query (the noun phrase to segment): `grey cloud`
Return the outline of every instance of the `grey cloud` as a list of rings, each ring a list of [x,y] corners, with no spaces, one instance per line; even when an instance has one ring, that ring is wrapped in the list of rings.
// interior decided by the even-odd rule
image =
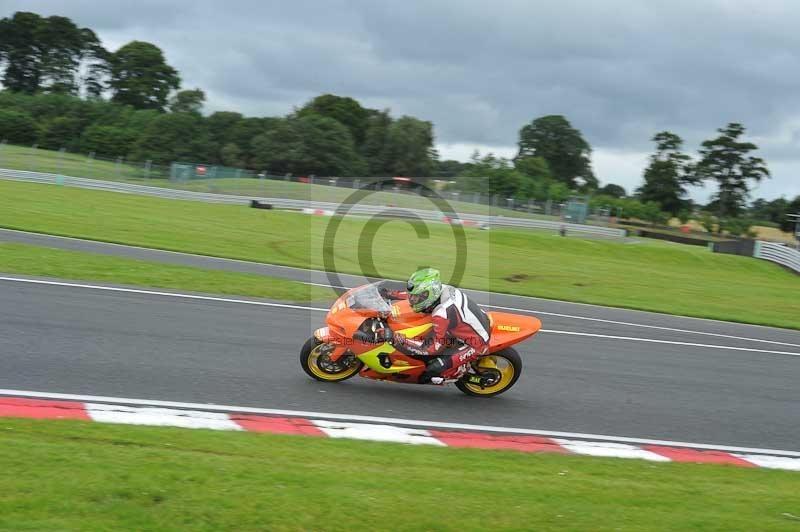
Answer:
[[[684,136],[691,151],[728,121],[743,122],[764,148],[761,154],[774,162],[774,179],[759,191],[800,193],[794,171],[800,168],[800,99],[800,36],[794,27],[800,16],[800,4],[789,1],[722,0],[653,2],[631,0],[535,2],[516,0],[492,2],[471,0],[343,1],[190,2],[172,1],[106,2],[86,1],[0,0],[0,16],[19,9],[70,16],[82,25],[94,28],[104,40],[118,44],[134,38],[153,41],[164,49],[170,62],[180,70],[186,87],[201,86],[208,91],[210,109],[231,109],[254,115],[283,114],[317,94],[327,92],[349,95],[374,108],[391,107],[395,114],[411,114],[434,122],[439,142],[503,146],[514,146],[519,128],[536,116],[555,113],[567,115],[597,150],[637,153],[649,151],[651,134],[666,128]],[[632,183],[639,175],[624,175]]]

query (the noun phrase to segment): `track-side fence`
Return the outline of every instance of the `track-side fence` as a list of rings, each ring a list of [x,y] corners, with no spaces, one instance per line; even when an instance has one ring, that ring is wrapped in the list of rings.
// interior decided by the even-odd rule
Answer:
[[[790,269],[797,273],[800,273],[800,252],[788,246],[770,242],[762,241],[756,241],[755,243],[753,256],[762,259],[772,261]]]
[[[16,170],[0,169],[0,179],[64,185],[90,189],[153,196],[162,198],[230,204],[250,204],[254,200],[270,204],[274,208],[291,210],[314,209],[335,211],[341,206],[337,203],[281,198],[262,198],[181,190],[172,188],[147,186],[113,181],[107,181]],[[361,215],[385,215],[399,216],[405,215],[425,220],[438,221],[450,223],[461,223],[468,221],[475,225],[486,226],[510,227],[564,231],[568,234],[596,235],[611,238],[623,238],[626,234],[625,230],[605,227],[560,222],[556,221],[472,214],[458,214],[460,220],[447,218],[440,212],[422,209],[406,209],[376,205],[357,204],[349,207],[346,214]]]

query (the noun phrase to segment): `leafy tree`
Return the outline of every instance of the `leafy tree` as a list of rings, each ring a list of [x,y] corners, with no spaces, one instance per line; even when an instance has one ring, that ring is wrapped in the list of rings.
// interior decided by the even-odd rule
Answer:
[[[548,163],[543,157],[530,156],[520,159],[516,159],[514,162],[515,169],[524,175],[537,180],[550,180],[552,176]]]
[[[459,188],[466,192],[476,192],[486,195],[503,198],[518,197],[517,193],[523,182],[523,175],[517,171],[509,160],[490,153],[482,156],[476,151],[472,157],[470,165],[463,178],[459,180]]]
[[[46,122],[42,129],[37,143],[43,148],[57,150],[63,148],[69,150],[73,150],[77,148],[82,126],[81,121],[77,118],[70,116],[60,116]]]
[[[276,128],[284,119],[280,118],[270,117],[262,118],[248,117],[235,122],[229,129],[227,135],[221,140],[221,145],[231,142],[237,145],[241,151],[241,159],[246,166],[256,168],[263,169],[256,161],[257,153],[253,146],[253,142],[255,138]]]
[[[41,49],[38,43],[37,35],[43,23],[41,18],[38,14],[26,12],[17,12],[10,18],[0,19],[0,63],[6,64],[2,83],[10,91],[27,93],[32,94],[38,91],[41,83]]]
[[[201,116],[191,113],[171,113],[161,115],[151,121],[139,137],[133,149],[132,158],[141,161],[149,159],[158,164],[166,164],[177,161],[198,162],[207,161],[212,155],[212,147],[209,135]]]
[[[392,123],[388,129],[386,143],[386,154],[389,168],[394,176],[429,177],[433,170],[436,158],[433,146],[433,127],[431,122],[424,121],[408,116],[404,116]]]
[[[112,126],[92,125],[85,130],[81,137],[81,150],[84,152],[95,152],[96,156],[109,157],[126,157],[130,152],[136,139],[133,132],[124,128]]]
[[[707,232],[711,233],[715,232],[717,225],[717,219],[707,211],[704,211],[701,216],[699,221],[701,225]]]
[[[39,45],[43,50],[40,66],[41,75],[45,89],[49,92],[60,93],[77,94],[79,87],[78,71],[85,51],[90,44],[84,41],[87,35],[69,19],[65,17],[53,16],[43,20],[36,37]]]
[[[363,175],[366,165],[355,149],[354,143],[347,128],[338,121],[318,115],[310,114],[302,117],[295,116],[279,121],[272,129],[254,138],[251,144],[255,153],[252,165],[270,172],[291,173],[302,175],[350,176]]]
[[[241,158],[241,150],[235,143],[228,143],[223,146],[220,153],[223,166],[238,167],[243,166],[243,162]]]
[[[771,201],[759,198],[755,200],[751,205],[747,212],[748,216],[763,223],[768,222],[779,226],[786,217],[790,203],[786,198],[781,197]]]
[[[213,113],[205,120],[211,137],[214,142],[222,144],[230,140],[233,133],[233,129],[244,117],[239,113],[222,111]]]
[[[553,182],[547,190],[548,199],[558,202],[564,202],[569,198],[572,193],[569,187],[565,183],[559,182]]]
[[[169,93],[180,86],[180,79],[176,70],[167,64],[161,50],[156,46],[150,43],[139,41],[132,41],[113,53],[110,58],[110,72],[111,78],[109,84],[113,92],[112,101],[133,106],[138,109],[150,109],[163,110],[166,104]]]
[[[5,140],[13,144],[31,144],[36,141],[38,134],[38,127],[36,122],[31,115],[19,111],[0,109],[0,141]]]
[[[371,176],[388,176],[392,173],[389,160],[388,145],[389,130],[393,122],[388,110],[378,111],[372,110],[367,120],[363,143],[360,150],[368,165],[368,174]]]
[[[691,218],[691,213],[688,209],[684,208],[677,213],[677,218],[679,219],[680,223],[684,225],[688,223]]]
[[[83,59],[86,66],[86,72],[82,81],[84,90],[87,97],[91,99],[97,99],[101,98],[107,87],[110,74],[110,64],[111,54],[101,44],[95,33],[91,29],[84,28],[82,30],[84,42]]]
[[[701,159],[695,167],[695,179],[713,179],[718,185],[719,189],[714,198],[714,203],[721,217],[738,215],[744,207],[749,191],[749,181],[758,181],[770,175],[763,159],[747,155],[758,148],[755,144],[738,140],[744,134],[745,128],[739,123],[730,123],[725,127],[717,130],[721,136],[703,142],[700,152]]]
[[[786,209],[784,215],[780,218],[779,223],[781,230],[788,232],[792,232],[796,230],[795,219],[791,219],[786,215],[791,214],[800,214],[800,196],[798,196],[786,205]]]
[[[741,217],[736,218],[729,218],[722,221],[722,225],[728,233],[734,236],[751,236],[752,233],[751,228],[753,224],[753,220]]]
[[[170,111],[174,113],[179,112],[201,113],[206,97],[204,91],[198,88],[191,90],[183,90],[176,93],[170,101]]]
[[[664,210],[675,215],[688,204],[683,198],[686,194],[685,184],[695,184],[699,181],[690,171],[690,157],[681,152],[682,140],[679,136],[668,131],[663,131],[656,134],[651,140],[656,143],[656,153],[650,156],[650,163],[644,173],[644,184],[636,191],[643,202],[653,201],[661,205]]]
[[[651,224],[666,224],[669,219],[669,214],[663,211],[659,203],[653,201],[643,202],[643,208],[640,216],[645,220],[651,222]]]
[[[437,178],[454,178],[463,174],[468,169],[468,163],[464,163],[454,160],[446,160],[442,161],[437,161],[432,175]]]
[[[621,198],[627,196],[626,190],[621,186],[613,183],[609,183],[598,190],[598,194],[609,196],[615,198]]]
[[[347,127],[356,145],[361,146],[364,141],[370,112],[362,107],[355,99],[348,97],[343,97],[331,94],[325,94],[316,97],[300,109],[297,113],[299,117],[315,114],[333,119]]]
[[[43,18],[35,13],[17,12],[10,18],[0,19],[0,65],[5,64],[3,83],[8,90],[32,94],[43,89],[49,92],[77,94],[81,82],[79,73],[82,64],[86,64],[90,76],[96,74],[98,66],[103,62],[104,52],[94,32],[85,28],[80,28],[69,18],[58,16]]]
[[[578,130],[574,128],[564,116],[558,115],[550,115],[535,119],[520,130],[519,141],[519,151],[515,161],[529,157],[540,157],[546,160],[554,178],[564,183],[570,188],[575,188],[578,184],[577,179],[581,178],[585,183],[584,188],[594,189],[597,185],[597,180],[592,172],[590,160],[591,149]]]

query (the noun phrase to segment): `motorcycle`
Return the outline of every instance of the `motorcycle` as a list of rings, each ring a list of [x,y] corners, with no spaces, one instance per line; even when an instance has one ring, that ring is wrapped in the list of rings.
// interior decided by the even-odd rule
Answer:
[[[352,289],[342,295],[331,307],[326,317],[326,326],[316,330],[303,346],[300,353],[300,363],[306,374],[319,381],[340,382],[359,374],[363,377],[378,380],[417,384],[426,367],[426,357],[418,357],[400,352],[391,343],[379,338],[378,332],[387,327],[410,338],[421,339],[430,333],[433,327],[430,315],[417,313],[412,310],[407,300],[386,300],[381,289],[384,283],[372,283]],[[522,370],[521,357],[511,346],[536,334],[542,326],[538,318],[500,312],[487,312],[491,325],[489,351],[471,363],[467,371],[461,378],[448,380],[466,395],[485,397],[495,396],[508,390],[517,382]]]

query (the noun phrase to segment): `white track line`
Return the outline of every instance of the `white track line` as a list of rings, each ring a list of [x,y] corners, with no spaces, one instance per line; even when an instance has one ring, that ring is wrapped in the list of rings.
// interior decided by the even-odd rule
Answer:
[[[457,430],[532,435],[559,438],[668,446],[734,452],[795,457],[800,457],[800,451],[781,450],[693,443],[677,441],[567,432],[479,425],[371,416],[249,407],[127,398],[31,391],[23,390],[0,389],[0,396],[27,397],[125,405],[136,405],[209,411],[233,412],[296,417],[330,419],[346,421],[354,421]]]
[[[104,291],[151,295],[196,300],[252,305],[259,306],[328,312],[329,309],[325,308],[257,301],[186,294],[149,290],[93,285],[44,280],[17,278],[0,276],[0,281],[4,281],[80,288]],[[543,329],[539,332],[544,333],[591,337],[617,340],[634,341],[714,349],[753,352],[789,356],[800,356],[800,353],[730,346],[686,342],[657,339],[653,339],[578,332]]]
[[[0,232],[6,231],[40,237],[45,239],[50,238],[92,243],[164,253],[188,257],[206,258],[245,264],[304,271],[311,273],[326,274],[327,272],[313,269],[235,259],[210,255],[204,255],[109,242],[18,230],[14,229],[0,228]],[[486,307],[528,313],[547,315],[572,319],[593,321],[635,327],[648,328],[699,335],[711,336],[794,347],[800,347],[800,344],[714,333],[612,320],[527,309],[495,305],[482,305]],[[485,294],[509,297],[519,297],[527,299],[586,306],[623,311],[649,313],[648,311],[641,311],[616,307],[611,307],[513,294],[509,294],[471,289],[465,289],[469,291]],[[708,321],[720,323],[732,324],[739,326],[757,327],[782,330],[791,330],[766,326],[702,318],[666,314],[666,317]],[[353,287],[334,285],[305,281],[296,281],[308,285],[328,288],[349,289]],[[360,277],[355,274],[341,274],[352,277]]]
[[[324,312],[328,312],[328,308],[319,308],[300,305],[285,304],[218,297],[157,291],[106,286],[33,279],[29,279],[0,276],[0,281],[6,281],[58,286],[81,288],[104,291],[130,293],[171,297],[186,299],[209,301],[272,307],[319,311]]]
[[[674,345],[729,350],[752,352],[790,356],[800,356],[800,353],[750,348],[697,343],[666,340],[609,335],[594,333],[586,333],[570,331],[564,331],[543,329],[539,332],[546,333],[591,337],[618,340],[633,341]]]
[[[72,237],[0,227],[0,231],[7,231],[48,238],[62,239],[137,249],[167,253],[189,257],[209,258],[246,264],[295,270],[326,275],[331,272],[306,268],[228,258],[210,255],[206,255],[183,252],[96,240]],[[730,325],[787,331],[795,330],[777,327],[720,320],[658,313],[659,312],[606,306],[538,297],[473,289],[464,289],[472,292],[505,297],[514,297],[537,301],[543,301],[560,304],[575,305],[615,311],[661,315],[668,318],[674,318],[712,322]],[[349,289],[353,287],[336,286],[328,284],[298,281],[306,284],[323,287]],[[549,313],[553,315],[578,319],[593,319],[584,317]],[[358,278],[366,278],[362,275],[343,273],[339,275]],[[653,326],[629,323],[633,326],[649,327]],[[614,323],[629,324],[625,322],[609,322]],[[405,282],[405,280],[393,280],[399,282]],[[492,306],[492,308],[504,308],[502,307]],[[526,308],[525,312],[532,312]],[[679,328],[674,331],[681,331]],[[697,331],[687,331],[693,333]]]
[[[538,310],[534,309],[527,309],[487,304],[481,304],[482,307],[504,310],[536,315],[547,315],[571,319],[591,321],[626,326],[653,329],[697,335],[711,336],[716,337],[730,339],[800,348],[800,344],[731,335],[660,326],[588,317],[564,314]],[[304,284],[321,287],[331,288],[350,289],[347,287],[332,285],[322,283],[304,282]],[[569,334],[563,331],[552,331],[542,330],[542,332],[560,332],[563,334]],[[782,352],[775,352],[779,354],[785,354]],[[742,325],[738,323],[733,323],[736,325]],[[600,337],[606,337],[601,334]]]
[[[641,324],[597,318],[577,316],[544,311],[501,306],[495,305],[480,305],[490,308],[535,314],[547,315],[572,319],[583,320],[627,326],[646,328],[691,334],[711,336],[731,339],[780,345],[800,348],[800,344],[761,339],[716,333],[707,332],[653,325]]]

